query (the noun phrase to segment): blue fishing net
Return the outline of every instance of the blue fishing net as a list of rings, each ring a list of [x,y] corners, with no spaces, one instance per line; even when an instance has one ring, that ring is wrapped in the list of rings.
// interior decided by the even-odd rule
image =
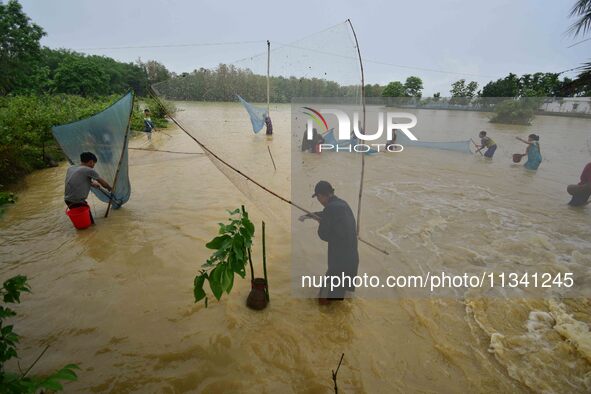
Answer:
[[[258,133],[263,127],[265,123],[265,117],[267,110],[256,107],[252,105],[246,101],[240,96],[236,94],[237,97],[245,108],[249,115],[252,125],[254,133]]]
[[[112,198],[112,206],[116,209],[129,200],[131,189],[128,173],[128,162],[127,139],[130,116],[133,105],[133,94],[130,92],[102,112],[85,119],[67,124],[53,127],[52,133],[71,164],[80,164],[80,153],[85,152],[92,152],[97,156],[98,160],[94,169],[114,188],[112,195],[102,189],[90,188],[99,200],[107,203]]]
[[[420,140],[416,141],[410,140],[406,135],[406,134],[400,131],[397,131],[397,136],[396,143],[403,145],[406,149],[407,146],[414,146],[424,148],[447,150],[462,152],[467,153],[472,153],[470,148],[471,144],[471,140],[459,141],[442,141],[438,142],[428,141],[424,141]]]

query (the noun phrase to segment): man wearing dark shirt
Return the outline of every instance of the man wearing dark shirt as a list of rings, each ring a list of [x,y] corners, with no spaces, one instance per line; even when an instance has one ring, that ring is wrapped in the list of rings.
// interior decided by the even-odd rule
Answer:
[[[347,202],[335,196],[333,187],[327,181],[321,181],[316,184],[314,196],[324,207],[324,211],[302,216],[301,220],[308,218],[313,218],[319,221],[318,236],[328,243],[328,269],[325,276],[349,277],[352,283],[354,276],[357,276],[359,259],[355,217]],[[323,289],[319,298],[320,304],[325,304],[332,300],[342,300],[346,291],[355,291],[354,286],[350,283],[342,283],[340,287],[331,289]]]
[[[591,196],[591,162],[585,166],[580,177],[580,183],[577,185],[570,185],[566,188],[568,193],[573,196],[568,205],[575,206],[581,206],[587,204],[589,199]]]
[[[267,114],[265,114],[264,120],[266,127],[266,135],[272,135],[273,133],[273,127],[271,119],[269,115]]]
[[[64,200],[69,209],[88,205],[86,201],[91,187],[97,187],[102,186],[109,191],[112,190],[111,186],[104,180],[99,175],[94,169],[94,167],[98,159],[92,152],[83,152],[80,156],[81,165],[68,168],[65,181],[65,187]],[[91,214],[91,220],[93,224],[94,222]]]

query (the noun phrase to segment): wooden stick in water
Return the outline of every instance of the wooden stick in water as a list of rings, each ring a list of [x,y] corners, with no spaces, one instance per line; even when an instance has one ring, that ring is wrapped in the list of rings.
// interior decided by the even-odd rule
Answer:
[[[335,394],[338,394],[337,379],[337,375],[343,359],[344,357],[344,353],[342,353],[339,363],[335,372],[335,370],[332,371],[332,379],[334,383],[334,388]]]
[[[266,250],[265,229],[265,223],[266,222],[262,221],[262,245],[263,261],[263,265],[264,277],[266,285],[265,290],[267,301],[270,301],[268,285],[268,280],[266,264]]]
[[[269,146],[267,146],[269,154],[271,158],[273,166],[274,166],[274,170],[276,171],[277,169]]]

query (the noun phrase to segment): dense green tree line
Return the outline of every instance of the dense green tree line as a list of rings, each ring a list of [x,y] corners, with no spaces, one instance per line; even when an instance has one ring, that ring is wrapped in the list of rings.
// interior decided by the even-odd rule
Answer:
[[[184,73],[154,86],[157,92],[168,99],[203,101],[235,101],[237,93],[246,100],[253,102],[265,102],[267,98],[267,76],[255,74],[248,69],[237,68],[233,65],[220,64],[216,69],[201,68],[190,73]],[[352,97],[359,93],[359,87],[353,86],[341,86],[335,82],[316,78],[270,77],[270,101],[280,103],[290,102],[293,97]]]
[[[143,63],[123,63],[107,57],[94,55],[87,55],[64,49],[41,48],[39,41],[46,34],[42,28],[30,20],[16,0],[11,0],[4,4],[0,3],[0,95],[37,94],[72,94],[88,97],[121,94],[132,88],[140,96],[145,95],[150,84],[169,78],[170,74],[164,66],[154,61]]]

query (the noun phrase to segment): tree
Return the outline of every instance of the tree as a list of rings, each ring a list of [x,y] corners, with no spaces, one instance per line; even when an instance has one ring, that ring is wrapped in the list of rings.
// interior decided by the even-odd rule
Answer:
[[[517,97],[520,92],[520,83],[519,79],[516,74],[510,73],[508,76],[502,79],[498,79],[497,81],[491,81],[484,86],[482,90],[481,97]]]
[[[569,17],[578,17],[579,19],[569,28],[569,32],[574,36],[577,36],[582,33],[583,35],[587,33],[591,28],[591,0],[578,0],[573,7],[570,13]]]
[[[520,79],[520,96],[527,97],[553,97],[559,94],[563,83],[560,81],[558,73],[543,73],[539,72],[532,74],[524,74]]]
[[[378,97],[382,96],[383,88],[383,87],[378,84],[374,84],[374,85],[367,84],[366,86],[365,84],[365,96],[368,97]]]
[[[452,88],[450,91],[451,97],[450,104],[458,104],[465,105],[469,104],[471,100],[475,95],[478,86],[477,82],[471,81],[467,85],[465,79],[460,79],[452,84]]]
[[[404,85],[405,90],[407,96],[420,98],[422,95],[423,85],[422,81],[419,77],[413,76],[409,76],[411,77],[408,77]]]
[[[41,27],[31,22],[27,15],[22,10],[22,6],[15,0],[9,0],[7,4],[0,3],[0,95],[5,95],[11,91],[23,81],[27,81],[32,65],[39,59],[40,51],[39,39],[46,34]]]
[[[572,81],[565,81],[560,88],[560,95],[580,95],[587,96],[591,95],[591,62],[588,62],[580,67],[581,73]],[[573,7],[569,16],[572,17],[578,17],[578,20],[570,27],[569,31],[575,38],[580,34],[585,35],[591,28],[591,0],[578,0]]]
[[[383,90],[382,95],[384,97],[407,97],[406,89],[405,87],[401,82],[397,81],[393,81],[388,84]]]
[[[83,96],[98,95],[102,95],[107,94],[109,86],[109,77],[106,72],[99,67],[96,63],[86,61],[84,58],[80,58],[73,57],[67,59],[60,64],[55,73],[54,80],[55,87],[58,92],[70,94],[74,94]]]
[[[150,60],[145,63],[138,62],[139,64],[145,71],[147,75],[148,81],[150,85],[167,80],[171,78],[171,74],[169,70],[162,64],[154,60]]]

